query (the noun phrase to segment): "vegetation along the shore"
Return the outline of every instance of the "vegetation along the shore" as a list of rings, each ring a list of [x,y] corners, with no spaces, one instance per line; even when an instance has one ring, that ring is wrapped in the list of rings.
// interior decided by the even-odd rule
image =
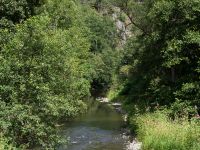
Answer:
[[[136,1],[126,0],[127,1],[117,0],[113,3],[120,8],[127,15],[132,26],[132,35],[128,40],[124,48],[124,55],[118,70],[118,78],[114,80],[113,86],[111,89],[115,99],[121,99],[124,103],[124,108],[129,112],[129,117],[130,125],[143,144],[142,148],[146,150],[152,149],[157,150],[170,150],[174,149],[195,150],[199,149],[200,137],[199,131],[200,95],[200,30],[200,22],[199,18],[200,12],[200,0],[149,0]]]

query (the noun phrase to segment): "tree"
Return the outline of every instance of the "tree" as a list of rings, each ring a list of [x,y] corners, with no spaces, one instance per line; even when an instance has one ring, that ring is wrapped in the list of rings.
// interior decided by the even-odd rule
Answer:
[[[57,17],[53,16],[58,12],[63,10],[55,9],[51,15],[47,15],[47,12],[41,14],[37,16],[28,19],[22,23],[17,25],[13,28],[15,32],[12,32],[8,29],[1,29],[0,34],[1,34],[0,45],[1,49],[0,54],[0,60],[1,64],[0,71],[0,99],[1,106],[0,121],[0,129],[2,136],[8,138],[10,143],[14,143],[15,146],[20,147],[21,144],[25,144],[27,148],[34,146],[41,146],[45,148],[53,148],[59,142],[56,131],[55,125],[61,121],[65,120],[65,121],[78,115],[86,110],[86,104],[82,101],[90,95],[90,87],[92,67],[89,63],[90,57],[90,44],[87,35],[87,27],[82,25],[83,23],[82,18],[69,14],[65,15],[66,19],[70,18],[71,22],[65,26],[61,21],[62,15]],[[63,1],[59,5],[71,6],[67,11],[76,12],[77,15],[81,8],[72,1]],[[49,5],[49,11],[53,8]],[[75,24],[80,21],[82,24]]]
[[[19,23],[24,20],[36,14],[36,9],[43,4],[44,4],[45,1],[43,0],[3,0],[1,1],[0,2],[0,27],[10,27],[14,24]]]
[[[131,18],[134,19],[132,23],[135,27],[139,24],[138,30],[143,32],[134,32],[134,36],[130,40],[126,46],[127,52],[125,56],[129,61],[125,63],[132,66],[130,70],[131,74],[132,74],[128,81],[127,85],[122,93],[130,95],[129,98],[129,102],[145,103],[148,106],[160,104],[161,105],[171,105],[175,100],[188,101],[192,106],[196,105],[199,106],[199,103],[197,99],[199,99],[199,71],[198,73],[199,53],[199,19],[200,3],[196,0],[189,1],[187,0],[180,1],[174,0],[164,0],[160,1],[149,1],[137,2],[125,1],[128,3],[123,3],[122,9],[125,9],[127,15],[131,14]],[[136,11],[135,5],[140,5],[142,9],[143,13],[137,13],[136,17],[132,13]]]

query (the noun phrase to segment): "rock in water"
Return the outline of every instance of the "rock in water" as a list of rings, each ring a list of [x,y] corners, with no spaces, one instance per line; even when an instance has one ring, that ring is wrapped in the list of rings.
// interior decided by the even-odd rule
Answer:
[[[141,142],[136,142],[138,141],[133,140],[133,142],[129,143],[127,147],[127,150],[141,150],[142,144]]]

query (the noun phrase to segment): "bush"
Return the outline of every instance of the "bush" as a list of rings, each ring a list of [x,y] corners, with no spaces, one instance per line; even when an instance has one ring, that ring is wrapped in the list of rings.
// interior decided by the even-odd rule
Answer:
[[[17,148],[15,148],[12,144],[8,144],[8,141],[0,135],[0,150],[17,150]]]

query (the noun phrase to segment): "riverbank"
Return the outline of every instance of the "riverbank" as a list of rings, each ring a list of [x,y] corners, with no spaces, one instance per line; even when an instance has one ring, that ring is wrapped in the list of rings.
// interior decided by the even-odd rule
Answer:
[[[200,124],[199,119],[195,118],[189,121],[187,120],[189,119],[181,119],[169,120],[167,113],[167,112],[163,111],[159,111],[152,113],[141,114],[136,116],[129,116],[129,120],[127,120],[128,116],[126,112],[122,109],[122,104],[118,102],[112,102],[107,98],[101,98],[97,99],[102,103],[106,103],[113,106],[117,112],[123,114],[123,118],[125,122],[129,121],[129,129],[128,127],[124,128],[124,137],[130,139],[128,144],[127,145],[127,150],[142,150],[140,149],[147,150],[151,149],[158,150],[169,150],[173,149],[186,150],[190,149],[191,150],[199,150],[200,148]],[[137,137],[135,137],[131,135],[130,128],[135,130]]]
[[[165,113],[158,111],[160,112],[151,113],[143,115],[141,115],[137,117],[132,117],[130,122],[131,126],[137,126],[137,137],[142,143],[142,149],[145,150],[153,149],[156,150],[169,150],[173,149],[184,150],[199,150],[200,148],[200,123],[199,121],[194,119],[189,122],[187,121],[189,120],[169,120],[167,115]]]

